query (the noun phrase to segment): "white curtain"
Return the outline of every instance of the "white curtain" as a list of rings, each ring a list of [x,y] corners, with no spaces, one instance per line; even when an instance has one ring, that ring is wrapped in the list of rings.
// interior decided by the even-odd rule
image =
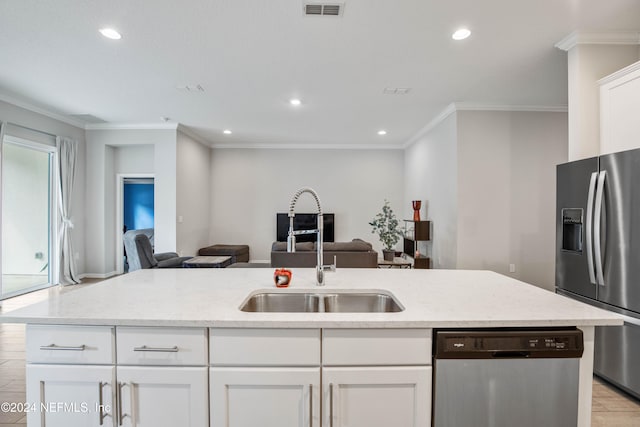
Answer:
[[[0,281],[2,280],[2,244],[1,239],[2,231],[1,233],[2,217],[2,191],[1,187],[2,181],[1,177],[2,169],[1,165],[2,157],[0,154]],[[2,152],[2,146],[4,137],[5,125],[1,120],[0,123],[0,153]],[[0,292],[2,291],[2,285],[0,282]],[[0,301],[0,307],[1,305],[1,299]]]
[[[59,237],[60,247],[60,285],[66,285],[80,283],[76,271],[71,231],[74,225],[71,219],[71,203],[75,178],[77,151],[78,142],[72,139],[63,137],[56,137],[56,143],[58,151],[59,165],[59,182],[60,184],[58,202],[60,217]]]

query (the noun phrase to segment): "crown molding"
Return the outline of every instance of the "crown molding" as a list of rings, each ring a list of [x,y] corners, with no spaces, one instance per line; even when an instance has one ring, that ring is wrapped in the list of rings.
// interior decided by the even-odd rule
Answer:
[[[511,105],[485,104],[465,102],[453,103],[456,111],[490,111],[513,112],[557,112],[564,113],[568,112],[568,106],[564,105],[556,106],[526,105]]]
[[[27,102],[0,93],[0,101],[2,101],[17,107],[36,113],[81,129],[85,129],[85,122],[71,118],[62,114],[56,113],[41,107],[36,106]]]
[[[177,123],[140,123],[136,124],[134,123],[129,124],[119,123],[100,123],[96,124],[86,124],[84,127],[85,130],[177,130],[180,125]]]
[[[212,147],[212,141],[208,140],[205,138],[199,135],[190,129],[186,126],[182,124],[178,123],[178,127],[177,128],[178,132],[184,133],[187,136],[199,143],[206,146],[211,147]]]
[[[450,104],[446,107],[425,126],[422,128],[400,148],[406,149],[422,138],[443,121],[452,114],[459,111],[486,111],[509,112],[543,112],[568,113],[568,107],[563,105],[559,106],[516,105],[507,105],[485,104],[466,102],[455,102]]]
[[[264,144],[260,143],[216,143],[212,144],[212,148],[219,149],[285,149],[290,150],[294,149],[299,150],[353,150],[402,150],[404,147],[400,145],[386,144],[382,145],[372,144],[290,144],[284,143],[280,144],[274,143],[268,143]]]
[[[634,72],[640,70],[640,60],[628,66],[598,80],[598,85],[603,85],[609,83]]]
[[[568,51],[578,45],[585,44],[608,45],[636,45],[640,44],[640,32],[636,31],[622,32],[611,32],[595,33],[574,31],[555,45],[556,48],[566,51]]]

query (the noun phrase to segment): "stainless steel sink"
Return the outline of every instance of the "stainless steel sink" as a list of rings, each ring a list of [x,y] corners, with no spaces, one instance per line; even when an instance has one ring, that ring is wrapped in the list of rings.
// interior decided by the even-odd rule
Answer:
[[[377,291],[362,291],[356,292],[350,291],[314,292],[272,292],[268,291],[255,293],[249,296],[245,302],[241,305],[240,310],[246,312],[312,312],[341,313],[383,313],[400,312],[405,309],[389,292]]]
[[[356,312],[361,313],[398,312],[403,311],[403,308],[392,295],[380,293],[345,293],[327,294],[324,299],[325,305],[325,312]]]
[[[241,311],[250,312],[318,312],[319,308],[320,298],[316,295],[308,293],[269,293],[265,292],[252,295],[241,307]]]

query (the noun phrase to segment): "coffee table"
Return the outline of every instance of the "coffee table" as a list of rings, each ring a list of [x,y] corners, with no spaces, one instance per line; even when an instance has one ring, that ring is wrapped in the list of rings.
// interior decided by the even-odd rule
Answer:
[[[232,256],[198,256],[187,260],[183,262],[183,268],[223,268],[229,266],[231,263]]]
[[[393,261],[389,261],[382,259],[378,259],[378,268],[391,268],[412,269],[412,262],[408,260],[401,257],[394,257]]]

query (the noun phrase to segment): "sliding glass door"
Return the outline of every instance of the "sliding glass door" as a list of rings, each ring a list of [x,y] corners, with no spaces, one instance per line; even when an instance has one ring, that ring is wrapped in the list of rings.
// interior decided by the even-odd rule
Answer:
[[[55,226],[55,190],[54,167],[55,147],[6,136],[2,142],[1,163],[1,199],[2,245],[1,249],[2,259],[2,280],[0,286],[0,299],[6,298],[49,286],[53,283],[52,278],[52,262],[54,258]]]

